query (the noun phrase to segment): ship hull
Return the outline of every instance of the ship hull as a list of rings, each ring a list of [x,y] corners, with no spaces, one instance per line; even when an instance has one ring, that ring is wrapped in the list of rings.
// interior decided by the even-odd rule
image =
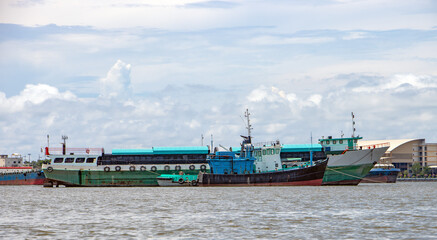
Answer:
[[[179,171],[173,170],[158,170],[154,172],[152,171],[115,171],[105,172],[104,170],[96,169],[79,170],[73,169],[55,169],[50,172],[45,169],[44,172],[47,177],[47,186],[63,185],[67,187],[141,187],[158,186],[157,177],[163,174],[178,174]],[[187,174],[197,175],[200,170],[183,170]]]
[[[399,169],[395,169],[391,170],[389,169],[385,169],[387,170],[375,170],[377,171],[372,170],[370,171],[368,175],[367,175],[363,178],[362,183],[396,183],[397,177],[400,171]]]
[[[41,172],[29,172],[25,173],[6,173],[0,174],[0,185],[43,185],[45,178],[44,174]]]
[[[327,160],[321,163],[312,167],[297,169],[261,173],[243,174],[224,174],[202,173],[199,174],[199,185],[202,186],[320,186],[322,183],[324,173],[327,165]]]
[[[358,185],[362,180],[379,160],[389,147],[383,147],[381,148],[368,149],[353,151],[349,151],[343,154],[330,156],[326,172],[324,176],[322,185]]]

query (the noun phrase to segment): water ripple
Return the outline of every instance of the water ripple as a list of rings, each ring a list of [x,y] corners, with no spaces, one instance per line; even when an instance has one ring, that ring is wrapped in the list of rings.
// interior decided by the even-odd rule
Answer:
[[[3,206],[0,219],[0,236],[5,239],[74,239],[78,238],[93,239],[142,239],[146,238],[161,239],[195,239],[199,238],[220,239],[249,239],[253,238],[268,239],[419,239],[435,239],[437,235],[436,196],[437,183],[398,183],[394,184],[364,184],[353,187],[344,186],[304,187],[267,187],[165,188],[43,188],[39,186],[0,186],[0,202]]]

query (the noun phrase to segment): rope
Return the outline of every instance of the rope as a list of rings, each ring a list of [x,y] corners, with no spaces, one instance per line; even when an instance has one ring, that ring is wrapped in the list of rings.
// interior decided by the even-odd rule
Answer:
[[[328,168],[329,171],[332,171],[343,174],[344,175],[352,177],[358,179],[362,179],[362,177],[356,176],[349,174],[339,171],[336,170],[331,168]]]

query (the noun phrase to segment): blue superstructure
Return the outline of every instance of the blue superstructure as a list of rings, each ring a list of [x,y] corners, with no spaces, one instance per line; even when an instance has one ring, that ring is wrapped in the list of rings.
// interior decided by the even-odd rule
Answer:
[[[253,154],[254,149],[250,141],[250,137],[244,137],[245,139],[243,142],[243,147],[238,156],[235,152],[228,151],[220,152],[216,152],[215,155],[208,155],[208,162],[210,166],[211,173],[218,174],[242,174],[253,173],[254,169],[254,164],[255,158]]]

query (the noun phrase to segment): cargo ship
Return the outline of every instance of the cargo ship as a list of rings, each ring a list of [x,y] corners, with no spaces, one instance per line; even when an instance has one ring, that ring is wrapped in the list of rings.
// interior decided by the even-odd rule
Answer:
[[[261,147],[255,148],[251,139],[251,128],[248,109],[246,111],[248,136],[240,136],[244,138],[238,155],[233,151],[219,151],[212,154],[208,155],[208,163],[210,167],[210,173],[204,172],[199,173],[198,180],[199,186],[321,186],[328,160],[314,162],[310,162],[305,165],[297,166],[283,166],[280,156],[281,145],[278,140],[272,144],[262,144]]]
[[[55,148],[46,148],[46,154],[51,160],[49,164],[44,164],[42,168],[47,178],[45,186],[49,187],[62,185],[68,187],[123,187],[146,186],[158,186],[157,177],[163,174],[175,175],[180,173],[192,175],[196,175],[201,171],[208,171],[209,167],[206,161],[206,156],[209,152],[208,147],[154,147],[150,149],[114,149],[111,154],[105,154],[103,148],[66,148],[65,140],[61,149]]]
[[[400,169],[396,168],[393,164],[376,164],[364,178],[361,183],[396,183],[397,177],[400,172]]]
[[[23,159],[20,154],[14,154],[10,157],[7,155],[0,155],[0,185],[43,185],[45,177],[41,170],[37,170],[30,166],[24,166]]]
[[[329,136],[325,139],[323,136],[319,141],[326,155],[328,156],[329,160],[325,175],[323,181],[323,185],[358,185],[380,159],[389,147],[389,143],[385,143],[369,146],[363,146],[357,147],[357,143],[363,137],[355,136],[355,127],[354,112],[351,113],[352,119],[352,135],[350,138],[341,136],[340,138],[333,138]]]
[[[323,185],[358,185],[380,159],[389,147],[389,143],[369,146],[357,147],[357,141],[363,137],[337,138],[327,137],[329,138],[319,140],[323,148],[329,159],[329,160],[325,175],[323,179]]]

